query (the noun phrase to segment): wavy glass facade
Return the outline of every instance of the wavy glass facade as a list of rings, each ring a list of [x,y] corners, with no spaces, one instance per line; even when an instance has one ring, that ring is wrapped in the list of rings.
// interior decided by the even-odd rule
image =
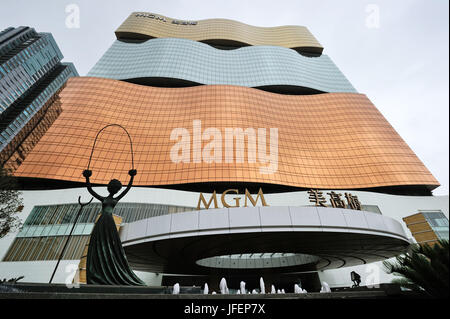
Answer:
[[[174,19],[157,14],[142,12],[133,12],[119,27],[115,32],[117,39],[137,39],[146,40],[154,38],[183,38],[215,45],[231,48],[235,47],[263,45],[277,46],[295,49],[299,52],[315,54],[321,55],[323,48],[306,27],[298,26],[260,27],[252,26],[236,21],[225,19],[211,19],[196,21],[187,21]]]
[[[69,77],[78,75],[72,63],[60,63],[63,57],[51,34],[47,33],[39,33],[30,27],[7,28],[0,35],[0,146],[1,166],[5,164],[18,149],[26,137],[30,135],[35,128],[45,117],[47,108],[54,102],[52,98],[61,88]]]
[[[169,86],[175,86],[183,80],[188,87],[189,83],[198,84],[214,84],[235,85],[251,87],[294,87],[310,89],[314,92],[357,92],[328,56],[324,55],[317,57],[305,57],[292,50],[280,47],[270,46],[252,46],[229,51],[216,49],[205,44],[189,40],[172,38],[150,40],[142,43],[130,43],[115,41],[88,74],[90,76],[132,81],[136,83]]]
[[[126,127],[133,139],[136,167],[139,172],[134,183],[140,186],[156,186],[220,182],[263,183],[302,188],[347,189],[361,189],[394,186],[401,187],[418,186],[424,189],[432,189],[440,185],[365,95],[352,93],[331,93],[316,95],[282,95],[244,87],[219,85],[182,88],[161,88],[141,86],[109,79],[83,77],[71,79],[61,94],[63,112],[25,161],[16,172],[16,176],[75,182],[83,182],[82,172],[87,166],[94,138],[98,131],[107,124],[116,123]],[[272,174],[261,174],[261,167],[267,166],[258,162],[249,163],[246,149],[243,163],[211,162],[194,163],[195,150],[190,150],[188,163],[174,163],[171,159],[171,149],[178,140],[171,140],[172,131],[177,128],[185,128],[193,137],[193,122],[200,119],[202,131],[211,126],[217,128],[224,134],[225,128],[278,128],[278,170]],[[105,184],[114,176],[125,182],[130,164],[130,147],[126,136],[121,130],[112,128],[99,141],[92,161],[94,183]]]

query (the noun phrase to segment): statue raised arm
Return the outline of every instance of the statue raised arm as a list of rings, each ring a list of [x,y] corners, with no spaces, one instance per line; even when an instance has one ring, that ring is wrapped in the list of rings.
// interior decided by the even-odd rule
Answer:
[[[102,202],[104,202],[103,201],[105,197],[102,196],[96,193],[92,188],[92,186],[90,182],[90,178],[92,175],[92,171],[90,170],[84,170],[83,173],[83,175],[86,179],[86,186],[89,193],[95,198]]]
[[[135,175],[136,177],[137,171],[138,170],[133,169],[131,170],[129,170],[128,174],[130,175],[130,179],[128,184],[125,190],[115,198],[118,201],[126,195],[130,189],[131,189],[134,178]]]

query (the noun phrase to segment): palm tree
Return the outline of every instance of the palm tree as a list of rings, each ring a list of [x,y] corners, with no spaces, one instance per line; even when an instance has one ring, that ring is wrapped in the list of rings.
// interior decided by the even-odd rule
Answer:
[[[391,262],[387,261],[383,262],[387,272],[403,277],[404,278],[395,279],[391,282],[400,284],[402,286],[413,287],[414,290],[421,290],[435,298],[449,298],[449,240],[440,240],[434,246],[426,245],[413,245],[410,251],[403,255],[396,257],[396,262]]]

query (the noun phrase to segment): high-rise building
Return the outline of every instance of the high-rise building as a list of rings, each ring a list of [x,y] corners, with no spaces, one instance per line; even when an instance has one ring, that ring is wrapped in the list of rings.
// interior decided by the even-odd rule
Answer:
[[[440,240],[449,240],[449,225],[448,218],[440,211],[418,211],[420,212],[410,216],[402,218],[410,230],[415,240],[420,244],[425,244],[432,245],[436,244]]]
[[[68,78],[79,75],[72,63],[60,63],[63,56],[50,33],[38,33],[32,28],[23,26],[16,28],[11,27],[0,32],[0,143],[0,166],[14,171],[23,161],[27,155],[62,111],[57,94]]]
[[[92,180],[101,194],[112,177],[127,183],[127,172],[134,166],[138,171],[134,187],[116,207],[115,214],[122,218],[120,234],[129,263],[147,283],[154,285],[201,285],[218,286],[220,278],[226,277],[230,288],[238,288],[241,279],[251,288],[259,287],[259,278],[264,276],[266,284],[292,291],[296,282],[309,291],[318,291],[322,280],[334,287],[351,286],[350,271],[357,271],[365,284],[388,282],[392,278],[381,270],[381,261],[404,252],[413,240],[402,218],[423,209],[437,211],[448,217],[448,196],[432,196],[432,190],[440,185],[413,152],[365,95],[358,93],[306,28],[294,26],[263,28],[223,19],[195,21],[178,20],[156,14],[135,12],[116,31],[116,40],[86,77],[72,78],[58,95],[64,110],[15,173],[24,189],[24,226],[18,234],[4,241],[0,275],[26,275],[33,281],[47,282],[78,210],[77,198],[80,194],[85,202],[90,198],[83,185],[82,171],[88,167],[93,171]],[[84,208],[54,282],[67,282],[65,269],[83,269],[82,256],[100,207],[98,202]],[[111,126],[101,132],[94,148],[93,143],[100,130],[109,124],[119,124],[129,133],[132,143],[121,127]]]

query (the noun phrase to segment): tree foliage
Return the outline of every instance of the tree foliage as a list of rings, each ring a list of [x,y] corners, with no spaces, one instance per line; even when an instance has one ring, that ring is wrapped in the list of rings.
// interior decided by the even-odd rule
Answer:
[[[9,174],[10,173],[3,168],[0,168],[0,238],[4,237],[8,233],[17,229],[21,226],[21,221],[16,215],[23,207],[22,202],[22,198],[20,197],[20,193],[17,189],[17,183],[15,178]]]
[[[449,298],[449,244],[448,240],[439,240],[438,243],[432,246],[428,245],[415,245],[411,247],[411,250],[404,255],[397,256],[395,262],[386,261],[383,263],[388,273],[400,276],[402,278],[394,279],[393,282],[405,286],[413,287],[417,290],[423,290],[432,297],[439,298]]]

